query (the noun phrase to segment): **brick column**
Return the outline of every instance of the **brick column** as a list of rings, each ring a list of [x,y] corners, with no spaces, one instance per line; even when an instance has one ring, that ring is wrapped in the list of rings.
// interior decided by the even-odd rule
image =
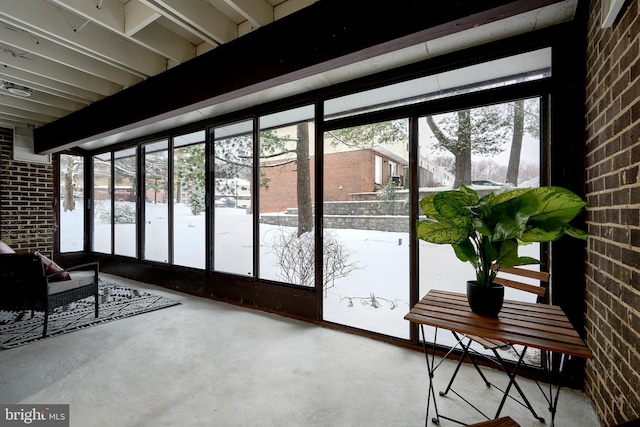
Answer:
[[[600,11],[602,0],[591,2],[587,49],[586,183],[587,187],[589,244],[588,248],[585,326],[588,343],[594,353],[595,358],[586,365],[586,393],[592,399],[597,413],[604,426],[611,426],[640,417],[640,17],[638,0],[629,1],[623,14],[612,27],[603,29],[600,24]]]
[[[13,130],[0,127],[0,238],[18,252],[27,252],[40,251],[53,252],[53,247],[55,226],[53,206],[54,199],[53,166],[48,164],[39,164],[13,160]]]

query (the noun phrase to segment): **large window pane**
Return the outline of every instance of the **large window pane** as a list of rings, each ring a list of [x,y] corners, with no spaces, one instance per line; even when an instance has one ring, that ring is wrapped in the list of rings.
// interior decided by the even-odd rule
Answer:
[[[114,196],[114,254],[135,257],[137,248],[136,241],[136,212],[137,204],[136,165],[137,157],[135,148],[118,151],[114,153]]]
[[[80,251],[84,250],[83,244],[84,240],[84,157],[62,154],[60,160],[60,251],[65,252]]]
[[[214,143],[213,191],[214,195],[213,236],[214,247],[213,270],[247,276],[254,275],[253,232],[253,202],[251,185],[253,164],[253,121],[246,121],[215,128],[212,137]]]
[[[206,256],[205,247],[206,234],[205,209],[205,181],[206,177],[205,162],[205,131],[203,130],[174,138],[174,179],[173,183],[174,187],[174,264],[204,269]]]
[[[144,237],[145,241],[144,254],[144,259],[162,262],[168,262],[168,227],[169,203],[168,186],[169,182],[168,167],[168,141],[164,140],[158,142],[144,145],[144,162],[145,166],[144,195],[145,199],[144,218]]]
[[[111,230],[112,218],[112,202],[111,179],[111,153],[106,153],[93,157],[93,206],[92,204],[93,232],[92,247],[93,251],[111,254],[112,238]]]
[[[307,119],[313,115],[313,107],[305,107],[261,117],[260,122],[259,166],[260,194],[259,214],[260,218],[260,278],[309,287],[315,286],[315,234],[313,224],[313,205],[314,201],[312,168],[314,140],[314,129],[313,122]]]
[[[408,206],[408,120],[398,120],[327,132],[324,136],[324,254],[324,320],[403,338],[409,338],[409,325],[403,317],[409,311],[409,270],[410,226]]]
[[[445,190],[459,187],[463,183],[476,191],[481,196],[507,188],[522,187],[538,187],[540,183],[539,99],[535,98],[421,118],[419,122],[420,144],[419,149],[418,174],[419,198]],[[419,293],[423,297],[431,288],[466,293],[466,281],[475,279],[475,272],[472,266],[459,260],[450,245],[439,245],[419,241]],[[536,295],[505,288],[505,299],[535,302]],[[540,244],[536,243],[520,247],[519,254],[540,259]],[[438,336],[438,343],[454,344],[453,337],[449,343],[442,341],[450,338],[446,333]],[[429,341],[433,336],[433,329],[426,328]],[[538,265],[525,268],[539,269]]]

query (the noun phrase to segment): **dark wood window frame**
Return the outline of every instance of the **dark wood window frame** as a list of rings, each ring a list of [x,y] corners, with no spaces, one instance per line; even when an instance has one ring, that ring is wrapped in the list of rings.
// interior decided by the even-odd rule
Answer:
[[[316,152],[322,154],[322,134],[328,130],[399,118],[410,118],[411,159],[410,173],[415,176],[417,167],[415,163],[417,120],[419,116],[535,96],[543,98],[542,151],[547,162],[541,165],[548,173],[548,184],[563,186],[584,195],[584,175],[582,162],[565,162],[557,159],[580,158],[584,116],[584,85],[575,81],[584,66],[580,58],[580,31],[576,31],[578,25],[572,22],[461,51],[303,94],[210,119],[91,152],[72,151],[89,159],[94,155],[177,135],[205,128],[209,139],[210,129],[233,121],[252,120],[256,123],[258,116],[312,103],[316,105]],[[371,113],[324,122],[322,102],[329,98],[463,67],[545,47],[552,47],[552,76],[540,80]],[[264,282],[256,279],[209,271],[182,267],[155,263],[136,259],[90,252],[90,219],[87,211],[85,221],[85,253],[55,254],[62,261],[83,258],[99,259],[103,271],[145,281],[152,281],[166,287],[206,297],[213,298],[323,324],[322,317],[322,291],[295,286]],[[560,244],[559,249],[545,252],[551,259],[553,283],[553,302],[562,306],[578,330],[582,330],[584,266],[584,247],[578,243],[566,241]],[[361,331],[356,332],[403,345],[418,347],[417,331],[412,331],[410,340],[400,340]],[[411,302],[418,301],[416,264],[417,256],[411,254]],[[317,243],[322,241],[322,204],[317,204],[316,212]],[[90,162],[85,160],[85,179],[91,183]],[[316,179],[315,194],[323,194],[322,180]],[[316,157],[316,172],[323,169],[322,155]],[[212,203],[211,185],[207,184],[207,200]],[[211,156],[211,141],[207,141],[207,159]],[[571,380],[579,382],[582,376],[578,371]],[[321,252],[317,251],[316,262],[321,263]],[[573,265],[571,269],[555,267],[561,265]],[[207,232],[207,247],[212,246]],[[170,235],[169,248],[173,245]],[[347,329],[351,328],[327,325]]]

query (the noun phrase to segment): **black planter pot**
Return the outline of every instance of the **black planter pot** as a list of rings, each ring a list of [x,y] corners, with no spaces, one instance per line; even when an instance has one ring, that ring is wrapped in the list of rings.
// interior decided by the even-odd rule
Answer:
[[[500,284],[496,284],[492,283],[490,287],[481,287],[477,285],[477,281],[467,281],[467,296],[470,307],[473,312],[479,315],[486,316],[497,316],[502,307],[504,298],[504,286]]]

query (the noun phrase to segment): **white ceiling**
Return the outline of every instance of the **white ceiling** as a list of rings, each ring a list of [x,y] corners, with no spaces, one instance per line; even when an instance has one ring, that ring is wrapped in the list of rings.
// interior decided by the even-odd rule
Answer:
[[[44,125],[173,67],[312,4],[316,0],[0,0],[0,81],[28,88],[31,93],[27,98],[0,88],[0,125],[32,128]],[[436,56],[453,51],[549,26],[573,19],[578,0],[565,0],[536,10],[434,40],[428,40],[379,57],[351,63],[280,86],[209,101],[183,111],[178,111],[83,141],[81,147],[91,149],[247,107],[259,103],[326,86]]]
[[[313,0],[0,0],[0,80],[33,90],[30,97],[25,98],[0,88],[0,122],[17,126],[29,125],[35,127],[45,124],[160,73],[293,12],[312,4]]]

